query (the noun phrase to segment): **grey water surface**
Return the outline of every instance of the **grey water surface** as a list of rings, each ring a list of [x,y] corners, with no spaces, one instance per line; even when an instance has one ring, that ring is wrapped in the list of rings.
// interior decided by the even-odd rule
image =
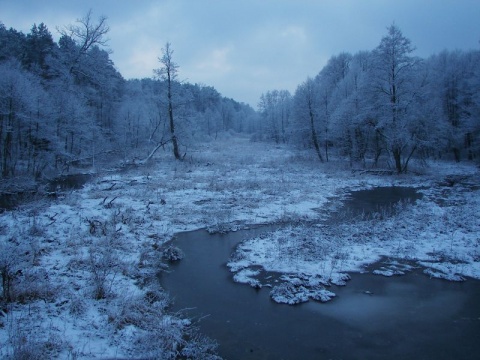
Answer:
[[[275,304],[269,297],[269,287],[256,290],[246,285],[234,283],[231,274],[225,264],[237,243],[273,228],[268,226],[224,234],[210,234],[203,230],[178,234],[175,244],[185,252],[185,259],[171,267],[171,272],[162,275],[161,282],[174,299],[173,309],[197,320],[202,332],[218,341],[220,355],[227,359],[447,359],[480,359],[480,282],[475,280],[457,283],[436,279],[430,279],[419,270],[411,272],[404,276],[388,278],[371,274],[351,274],[352,278],[345,287],[332,286],[331,290],[338,296],[329,303],[310,302],[294,306]],[[382,188],[382,202],[388,195],[388,191]]]

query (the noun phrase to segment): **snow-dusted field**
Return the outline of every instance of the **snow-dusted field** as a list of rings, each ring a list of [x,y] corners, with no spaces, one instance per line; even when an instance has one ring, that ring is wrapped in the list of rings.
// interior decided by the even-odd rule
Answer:
[[[292,224],[260,238],[251,239],[240,245],[229,264],[238,281],[254,282],[256,272],[250,268],[284,272],[296,291],[308,283],[320,287],[312,296],[325,301],[330,294],[322,288],[327,282],[343,282],[347,271],[362,271],[362,266],[385,257],[392,259],[391,265],[377,270],[385,275],[391,275],[405,268],[401,262],[424,266],[430,276],[456,279],[463,277],[480,278],[480,210],[479,171],[473,166],[442,163],[416,169],[423,175],[381,176],[353,173],[342,163],[319,164],[309,152],[297,152],[283,146],[249,142],[247,138],[234,137],[203,145],[188,154],[184,162],[173,162],[167,153],[161,154],[154,164],[122,173],[103,174],[80,190],[73,191],[58,199],[33,202],[0,215],[0,265],[8,268],[11,302],[3,307],[0,317],[0,357],[7,358],[22,352],[40,354],[39,358],[56,357],[73,359],[156,356],[160,350],[168,359],[180,353],[186,356],[213,353],[214,343],[197,332],[189,321],[168,313],[168,297],[158,285],[156,274],[165,267],[162,255],[165,244],[175,233],[205,227],[213,231],[224,231],[252,224],[275,223]],[[325,221],[348,191],[392,185],[417,187],[425,196],[414,204],[406,204],[393,216],[386,214],[330,225]],[[451,186],[439,186],[445,176],[465,175],[465,182]]]

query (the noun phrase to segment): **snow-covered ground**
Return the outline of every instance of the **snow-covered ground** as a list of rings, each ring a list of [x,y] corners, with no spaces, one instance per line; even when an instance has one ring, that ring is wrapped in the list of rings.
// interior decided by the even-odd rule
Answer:
[[[401,203],[388,212],[377,213],[362,217],[348,218],[343,221],[322,222],[292,225],[244,242],[237,249],[227,266],[236,274],[234,279],[256,287],[276,284],[270,282],[263,284],[255,278],[260,272],[248,272],[249,268],[261,267],[267,271],[288,274],[280,285],[274,286],[271,295],[274,300],[281,303],[297,303],[313,298],[331,284],[344,285],[349,272],[362,272],[367,264],[379,262],[378,268],[373,270],[374,274],[386,276],[401,275],[415,267],[422,267],[427,276],[461,282],[468,277],[480,279],[480,220],[477,215],[480,208],[480,192],[477,184],[457,185],[450,187],[433,187],[418,189],[425,195],[414,203]],[[277,296],[278,287],[285,294],[285,281],[290,286],[288,296]]]
[[[121,173],[104,173],[80,190],[73,191],[60,198],[33,202],[0,215],[0,265],[8,269],[11,296],[13,301],[3,307],[0,316],[0,357],[7,358],[23,353],[40,353],[41,357],[82,359],[155,356],[159,350],[168,358],[180,353],[194,357],[194,353],[213,354],[214,344],[197,332],[189,321],[168,312],[168,297],[158,285],[156,274],[164,269],[166,260],[162,260],[164,245],[175,233],[207,227],[212,231],[223,231],[253,224],[274,223],[291,224],[259,238],[251,239],[240,245],[229,264],[237,280],[254,283],[258,268],[286,273],[287,282],[298,290],[309,282],[308,295],[321,301],[335,295],[322,287],[330,281],[341,283],[347,279],[346,271],[362,271],[362,266],[386,256],[397,262],[410,260],[427,268],[431,276],[480,278],[480,225],[477,215],[480,204],[480,192],[464,185],[438,186],[448,174],[465,175],[478,188],[479,171],[474,166],[451,164],[433,164],[426,168],[418,168],[422,175],[386,176],[353,173],[342,163],[319,164],[309,152],[294,151],[285,146],[250,142],[246,137],[232,137],[203,145],[188,154],[184,162],[174,162],[169,153],[161,154],[154,164]],[[423,199],[405,206],[396,215],[342,222],[331,227],[326,220],[349,191],[391,185],[421,187]],[[393,263],[379,272],[390,275],[405,267]],[[284,289],[275,289],[281,297]]]

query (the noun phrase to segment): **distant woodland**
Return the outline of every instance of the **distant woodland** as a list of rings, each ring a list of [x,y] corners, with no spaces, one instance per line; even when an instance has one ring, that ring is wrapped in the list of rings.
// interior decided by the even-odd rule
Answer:
[[[245,104],[224,97],[211,86],[180,81],[173,48],[167,43],[159,57],[159,69],[152,69],[152,78],[125,80],[118,71],[109,56],[106,39],[109,28],[105,17],[94,19],[90,12],[75,23],[57,29],[61,35],[57,43],[45,24],[34,24],[27,35],[0,23],[0,175],[3,179],[20,177],[40,179],[83,169],[93,170],[111,163],[152,161],[156,150],[174,151],[175,158],[181,161],[188,155],[189,148],[199,142],[210,141],[227,133],[248,133],[254,141],[265,141],[312,149],[319,161],[325,162],[343,158],[353,167],[387,167],[399,173],[407,172],[410,160],[445,159],[460,161],[478,161],[480,157],[480,49],[469,51],[444,51],[424,59],[414,56],[415,48],[396,25],[389,26],[376,49],[355,54],[343,53],[333,56],[318,74],[302,82],[293,94],[286,90],[270,90],[261,95],[257,111]]]
[[[57,44],[45,24],[33,25],[30,32],[26,35],[0,23],[0,169],[1,177],[29,176],[39,178],[47,174],[51,175],[67,172],[74,168],[94,168],[109,159],[131,161],[137,159],[143,160],[159,145],[170,146],[170,130],[168,124],[168,112],[167,81],[152,71],[152,78],[125,80],[115,67],[105,46],[105,36],[108,31],[105,17],[94,21],[90,13],[73,25],[60,29],[61,36]],[[180,151],[184,155],[192,142],[209,140],[224,131],[253,132],[257,114],[250,106],[222,97],[213,87],[173,81],[172,100]]]
[[[446,50],[427,59],[422,59],[413,55],[415,48],[396,25],[391,25],[375,49],[354,54],[344,53],[333,56],[315,77],[306,79],[292,95],[285,91],[278,90],[268,91],[261,96],[259,107],[262,116],[265,136],[277,142],[290,142],[314,148],[320,161],[329,161],[331,154],[347,158],[352,166],[381,166],[385,164],[399,173],[407,172],[410,159],[431,159],[478,160],[480,155],[480,49],[466,52]]]

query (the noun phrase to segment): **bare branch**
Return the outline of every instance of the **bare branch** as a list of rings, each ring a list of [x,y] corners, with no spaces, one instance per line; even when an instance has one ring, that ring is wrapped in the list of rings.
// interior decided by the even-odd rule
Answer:
[[[76,20],[76,24],[73,24],[66,26],[62,29],[58,29],[61,35],[70,37],[78,45],[78,53],[73,62],[72,67],[78,62],[81,57],[85,56],[92,47],[96,46],[105,47],[109,40],[106,36],[110,29],[107,23],[107,17],[103,15],[99,17],[98,22],[94,25],[92,18],[92,10],[89,10],[83,18]]]

